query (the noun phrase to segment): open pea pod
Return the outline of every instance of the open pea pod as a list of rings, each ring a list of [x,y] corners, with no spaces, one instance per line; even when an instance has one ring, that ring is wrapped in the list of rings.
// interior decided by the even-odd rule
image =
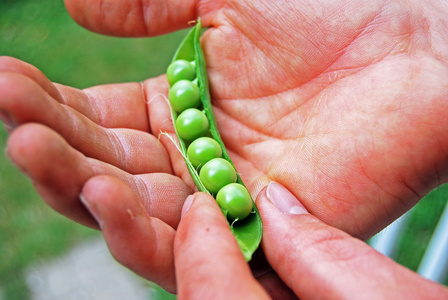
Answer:
[[[205,114],[209,124],[209,130],[206,134],[219,143],[222,151],[222,158],[229,162],[233,168],[235,168],[228,154],[218,131],[212,108],[209,90],[209,84],[206,69],[206,65],[200,42],[200,38],[202,31],[201,21],[199,18],[195,25],[187,35],[180,45],[173,58],[173,62],[180,60],[188,61],[193,64],[196,73],[194,80],[199,89],[200,104],[198,108]],[[252,200],[252,210],[250,214],[242,220],[238,219],[233,221],[229,220],[229,225],[246,260],[249,261],[260,243],[262,235],[262,222],[258,211]],[[215,197],[216,195],[208,190],[204,185],[199,175],[198,170],[192,163],[189,158],[187,152],[187,148],[190,141],[182,139],[176,127],[176,120],[180,114],[171,107],[172,115],[175,126],[180,148],[190,173],[197,187],[200,191],[208,193]],[[236,171],[237,177],[236,182],[244,186],[243,182]],[[221,206],[223,212],[227,217],[227,211]]]

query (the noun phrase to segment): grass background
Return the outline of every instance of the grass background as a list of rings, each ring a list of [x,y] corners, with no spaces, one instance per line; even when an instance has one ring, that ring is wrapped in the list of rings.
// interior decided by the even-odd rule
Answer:
[[[161,37],[141,39],[130,39],[106,37],[84,30],[71,19],[64,8],[63,1],[45,0],[0,0],[0,54],[16,57],[34,65],[43,71],[52,81],[80,88],[107,83],[137,81],[163,73],[185,32],[180,32]],[[29,299],[29,295],[24,277],[24,273],[27,267],[34,263],[64,254],[74,245],[84,240],[99,235],[96,231],[85,228],[60,216],[45,205],[34,191],[30,183],[7,159],[5,154],[1,152],[0,157],[0,294],[0,299]],[[416,270],[439,217],[448,197],[448,186],[442,186],[434,191],[418,204],[417,208],[409,219],[408,228],[400,239],[396,260],[411,269]],[[7,139],[7,132],[0,125],[0,148],[4,149]]]

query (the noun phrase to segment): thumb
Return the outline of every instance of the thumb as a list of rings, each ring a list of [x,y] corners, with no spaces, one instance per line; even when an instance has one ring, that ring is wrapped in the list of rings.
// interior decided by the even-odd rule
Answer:
[[[182,218],[178,227],[174,243],[174,251],[176,276],[179,299],[264,299],[269,297],[252,275],[251,271],[242,254],[225,218],[215,200],[209,195],[205,193],[197,193],[187,198],[182,211]]]
[[[257,199],[257,204],[263,221],[264,231],[262,246],[270,264],[280,277],[296,294],[301,299],[413,299],[439,299],[448,297],[448,289],[435,283],[428,281],[377,252],[362,241],[354,238],[344,232],[328,225],[308,213],[306,209],[292,193],[280,184],[271,181],[268,187],[260,193]]]

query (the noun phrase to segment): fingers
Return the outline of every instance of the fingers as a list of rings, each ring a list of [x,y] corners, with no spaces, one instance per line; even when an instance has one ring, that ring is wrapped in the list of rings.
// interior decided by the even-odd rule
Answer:
[[[17,59],[10,57],[0,57],[0,75],[3,80],[11,81],[9,86],[5,85],[7,89],[16,89],[21,90],[22,86],[34,82],[36,93],[44,93],[48,95],[57,102],[70,107],[88,118],[97,124],[109,128],[131,128],[147,132],[149,129],[146,108],[147,103],[143,90],[143,85],[139,83],[129,83],[102,85],[82,90],[50,82],[48,78],[35,67]],[[19,80],[20,76],[14,76],[15,80],[10,79],[10,75],[21,75],[31,80]],[[38,86],[41,91],[36,90]]]
[[[253,299],[264,299],[268,297],[265,292],[252,276],[251,271],[242,254],[224,216],[213,198],[206,193],[196,193],[185,201],[183,211],[184,215],[179,225],[174,244],[174,250],[176,269],[176,275],[179,298],[194,299],[224,299],[246,297]]]
[[[123,182],[113,177],[99,176],[89,180],[82,189],[82,198],[83,202],[98,222],[110,250],[113,255],[119,262],[143,277],[158,284],[170,292],[175,292],[175,283],[173,249],[174,229],[158,219],[150,217],[132,190]]]
[[[308,213],[296,198],[284,187],[276,183],[271,183],[266,190],[262,191],[257,200],[258,207],[263,220],[264,230],[262,245],[267,258],[273,268],[282,279],[296,294],[301,299],[348,299],[352,298],[369,299],[419,299],[426,298],[439,299],[446,298],[448,294],[448,289],[426,280],[375,251],[363,242],[354,238],[343,232],[327,225]]]
[[[48,128],[38,124],[28,124],[20,127],[13,132],[8,141],[6,150],[9,157],[22,172],[29,176],[37,191],[52,208],[64,215],[84,225],[91,227],[96,228],[96,224],[85,209],[79,202],[78,197],[81,187],[86,180],[93,175],[92,169],[84,156],[73,149],[59,136]]]
[[[94,227],[97,225],[79,202],[79,194],[82,187],[88,179],[96,175],[106,174],[120,179],[128,184],[138,196],[142,204],[151,216],[156,217],[175,228],[179,222],[181,209],[184,199],[193,192],[177,177],[167,174],[158,173],[133,176],[117,168],[97,160],[88,158],[68,145],[64,139],[49,128],[39,124],[27,124],[21,126],[14,131],[8,141],[7,152],[11,160],[26,174],[30,177],[37,190],[46,202],[58,212],[86,226]]]
[[[35,67],[29,64],[12,57],[0,56],[0,72],[8,72],[21,74],[29,78],[37,83],[45,91],[52,97],[60,102],[62,98],[59,92],[56,88],[46,76],[39,70]]]
[[[143,0],[130,0],[126,1],[114,0],[65,0],[66,7],[73,19],[81,25],[95,32],[111,35],[120,36],[150,36],[159,35],[187,27],[189,21],[196,19],[202,10],[204,15],[210,5],[202,5],[202,9],[198,0],[188,0],[182,1],[168,0],[170,1],[162,0],[151,1]]]
[[[28,122],[37,122],[52,128],[59,133],[74,147],[87,156],[106,162],[133,174],[138,174],[154,172],[160,172],[171,173],[170,161],[167,153],[156,137],[142,131],[126,129],[107,129],[96,124],[78,112],[65,105],[61,105],[53,99],[34,82],[20,74],[9,73],[4,76],[0,76],[0,87],[3,92],[0,96],[0,109],[8,114],[12,120],[11,126],[15,127]],[[146,111],[144,103],[141,110]],[[131,124],[132,116],[127,119]]]

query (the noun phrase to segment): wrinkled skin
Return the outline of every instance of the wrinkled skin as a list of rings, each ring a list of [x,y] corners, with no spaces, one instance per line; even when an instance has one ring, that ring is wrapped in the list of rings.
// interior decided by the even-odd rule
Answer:
[[[307,211],[296,197],[278,183],[272,182],[260,192],[256,201],[264,226],[262,246],[267,259],[276,273],[265,273],[256,280],[244,260],[225,219],[215,201],[206,193],[197,193],[188,197],[182,210],[183,214],[175,236],[174,249],[178,293],[179,299],[298,299],[404,299],[448,299],[448,288],[420,276],[376,251],[365,243],[321,221]],[[282,281],[275,280],[278,275]]]
[[[74,19],[83,26],[96,32],[121,36],[153,36],[186,27],[188,22],[201,16],[203,25],[211,28],[201,37],[208,68],[214,110],[221,135],[241,176],[255,198],[270,181],[279,182],[294,194],[310,213],[326,223],[362,239],[370,237],[417,203],[426,193],[447,180],[448,126],[448,39],[447,8],[443,1],[320,1],[210,1],[65,0],[67,8]],[[5,125],[11,133],[6,152],[13,162],[30,177],[45,201],[59,212],[80,223],[95,228],[99,222],[114,257],[133,270],[173,291],[174,283],[172,244],[184,199],[195,190],[182,157],[169,139],[161,131],[174,136],[167,103],[159,94],[167,94],[168,87],[164,76],[137,83],[116,84],[80,90],[51,83],[36,69],[12,58],[2,58],[0,62],[0,107]],[[80,192],[88,209],[79,201]],[[153,245],[141,250],[141,243]]]

